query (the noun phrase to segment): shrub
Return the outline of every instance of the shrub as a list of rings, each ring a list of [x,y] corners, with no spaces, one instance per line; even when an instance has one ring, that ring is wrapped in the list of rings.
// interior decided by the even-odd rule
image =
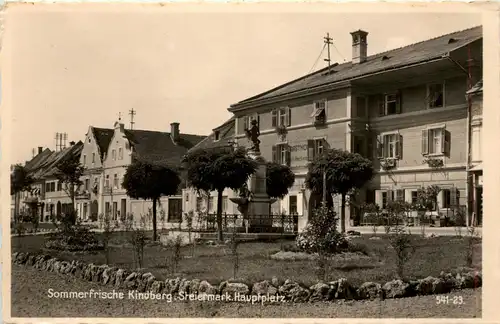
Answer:
[[[338,219],[333,211],[325,206],[322,206],[315,210],[312,218],[309,222],[304,231],[297,236],[296,240],[296,244],[299,249],[305,252],[312,253],[318,253],[323,251],[326,253],[335,253],[348,249],[348,242],[344,234],[337,232],[337,223]]]
[[[356,242],[349,242],[348,245],[347,250],[348,252],[357,253],[361,253],[365,255],[369,255],[370,254],[370,250],[368,246],[364,244]]]
[[[69,251],[90,251],[101,250],[104,248],[102,243],[100,243],[98,239],[96,234],[92,232],[87,228],[78,225],[66,228],[64,231],[59,231],[55,233],[50,234],[48,238],[45,243],[45,247],[51,249]]]
[[[407,233],[401,228],[396,228],[394,232],[390,238],[390,243],[394,250],[395,250],[397,259],[396,260],[397,273],[400,279],[403,279],[404,271],[404,267],[414,253],[415,251],[415,246],[412,241],[411,235]]]

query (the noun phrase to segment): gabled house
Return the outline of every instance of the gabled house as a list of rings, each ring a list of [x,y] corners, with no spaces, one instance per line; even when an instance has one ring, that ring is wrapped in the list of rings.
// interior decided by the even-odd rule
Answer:
[[[163,163],[176,167],[180,167],[182,157],[193,147],[203,140],[205,136],[186,134],[179,133],[179,123],[171,123],[170,132],[164,132],[144,130],[126,129],[121,121],[114,124],[113,134],[103,162],[102,186],[103,190],[103,212],[117,219],[122,215],[132,213],[138,222],[140,215],[146,215],[152,206],[151,201],[136,200],[129,198],[122,186],[123,178],[127,168],[134,159],[158,163]],[[160,201],[160,210],[165,211],[164,223],[177,224],[182,220],[182,188],[179,188],[179,196],[163,197]]]
[[[86,169],[81,179],[83,184],[77,192],[76,201],[76,205],[77,212],[80,218],[85,221],[87,220],[96,221],[99,214],[103,212],[102,180],[103,168],[103,162],[113,135],[115,131],[112,129],[89,126],[83,145],[80,161],[81,165]]]
[[[289,212],[293,209],[304,216],[299,221],[299,229],[305,225],[313,210],[321,200],[321,195],[311,193],[303,186],[309,163],[327,148],[336,148],[358,153],[372,160],[377,172],[372,182],[355,197],[350,197],[356,202],[375,202],[384,208],[390,200],[415,201],[418,188],[436,184],[441,188],[435,212],[448,215],[458,208],[465,208],[468,204],[466,184],[467,144],[467,113],[469,104],[464,95],[470,86],[482,78],[482,27],[474,27],[381,53],[368,55],[368,32],[360,30],[352,32],[352,62],[335,64],[232,105],[228,110],[234,114],[236,139],[241,145],[246,145],[245,130],[253,119],[257,119],[260,129],[261,151],[264,158],[289,165],[296,176],[296,181],[288,196],[281,201],[281,209]],[[347,227],[363,223],[363,216],[352,205],[347,216]],[[334,196],[334,206],[340,206],[338,197]]]

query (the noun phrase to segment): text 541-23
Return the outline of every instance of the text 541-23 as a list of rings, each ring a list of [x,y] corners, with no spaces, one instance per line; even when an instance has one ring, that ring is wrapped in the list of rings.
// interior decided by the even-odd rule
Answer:
[[[448,305],[446,304],[460,305],[464,304],[464,301],[462,296],[451,296],[438,295],[440,296],[436,296],[436,303],[439,305]]]

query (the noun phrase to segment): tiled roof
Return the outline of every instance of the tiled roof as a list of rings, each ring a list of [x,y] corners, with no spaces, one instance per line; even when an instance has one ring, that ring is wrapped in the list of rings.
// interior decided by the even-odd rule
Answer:
[[[173,141],[169,133],[163,132],[143,130],[130,130],[126,129],[125,134],[134,149],[134,154],[136,158],[147,161],[153,162],[164,163],[174,165],[179,165],[182,158],[187,152],[191,148],[207,137],[205,136],[186,134],[179,134],[179,139],[175,144]]]
[[[235,118],[233,117],[218,127],[214,128],[213,132],[203,140],[193,147],[190,151],[197,149],[203,149],[223,147],[228,147],[233,145],[227,142],[233,140],[235,135]],[[215,133],[217,130],[219,133],[219,140],[215,141]]]
[[[467,94],[473,94],[478,93],[483,91],[483,80],[480,81],[474,85],[471,89],[467,91]]]
[[[104,156],[104,155],[107,151],[110,143],[112,139],[114,132],[114,130],[112,129],[103,128],[91,127],[98,146],[100,151],[100,155],[101,161],[103,160]]]
[[[277,87],[268,91],[234,104],[229,110],[236,109],[237,106],[255,102],[265,99],[273,98],[303,90],[320,86],[344,81],[348,81],[354,78],[375,73],[441,58],[446,54],[482,38],[482,25],[468,29],[448,34],[424,41],[385,52],[369,56],[365,62],[358,64],[354,64],[350,62],[345,63],[331,67],[328,74],[328,67]]]
[[[83,142],[79,141],[79,142],[58,152],[54,152],[49,156],[45,160],[40,166],[38,170],[34,172],[33,176],[38,179],[52,177],[56,175],[57,171],[57,167],[60,162],[64,159],[70,155],[74,155],[79,156],[83,148]]]
[[[36,170],[53,152],[49,149],[47,148],[44,150],[39,154],[38,154],[31,160],[26,163],[25,167],[28,172],[32,172]]]

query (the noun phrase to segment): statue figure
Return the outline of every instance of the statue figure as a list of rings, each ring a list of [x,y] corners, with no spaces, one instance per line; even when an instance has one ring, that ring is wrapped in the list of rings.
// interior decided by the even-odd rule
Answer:
[[[260,136],[260,132],[259,128],[255,119],[254,118],[251,122],[251,128],[245,130],[247,137],[252,143],[253,144],[250,150],[257,153],[260,152],[260,146],[259,148],[260,140],[257,138]]]

